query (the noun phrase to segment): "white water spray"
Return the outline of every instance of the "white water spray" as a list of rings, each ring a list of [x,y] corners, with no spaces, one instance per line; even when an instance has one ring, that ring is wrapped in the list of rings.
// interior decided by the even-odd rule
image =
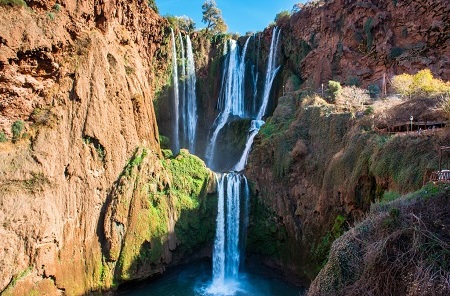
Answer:
[[[278,44],[280,33],[280,31],[276,26],[273,31],[269,56],[267,68],[266,77],[264,88],[263,99],[262,104],[259,111],[256,119],[260,121],[265,114],[266,110],[273,81],[280,67],[281,66],[276,66],[276,61]]]
[[[179,99],[178,76],[177,55],[175,39],[173,30],[171,27],[172,47],[172,53],[173,75],[173,111],[174,115],[173,132],[173,145],[172,149],[174,154],[178,154],[180,148],[179,139]]]
[[[196,133],[197,117],[197,113],[196,84],[195,66],[193,54],[192,49],[192,45],[189,36],[186,36],[187,64],[186,68],[187,76],[186,78],[187,88],[186,98],[187,110],[186,122],[187,126],[187,138],[188,146],[190,153],[195,154],[195,141]]]
[[[209,140],[205,155],[206,161],[209,167],[213,167],[214,154],[215,152],[217,138],[221,129],[225,126],[231,114],[243,118],[245,117],[244,91],[245,67],[245,59],[249,38],[248,38],[244,46],[241,57],[239,54],[239,49],[235,40],[229,40],[228,47],[228,51],[222,79],[221,89],[218,102],[218,108],[220,112],[213,125],[214,129]]]

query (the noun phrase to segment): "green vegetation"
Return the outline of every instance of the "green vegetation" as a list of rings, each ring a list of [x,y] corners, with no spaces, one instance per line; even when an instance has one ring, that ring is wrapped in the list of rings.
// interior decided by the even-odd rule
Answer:
[[[379,84],[369,84],[368,86],[368,90],[370,98],[374,99],[378,97],[381,91],[379,86],[377,85]]]
[[[24,127],[24,122],[20,120],[13,122],[11,129],[13,135],[12,140],[14,142],[16,142],[21,137],[21,133]]]
[[[373,26],[373,20],[372,18],[368,18],[364,24],[364,30],[366,37],[366,48],[367,52],[370,52],[372,50],[373,44],[373,36],[371,31]]]
[[[311,245],[311,252],[313,259],[317,264],[316,269],[317,273],[327,263],[328,257],[332,243],[338,238],[343,235],[346,228],[345,224],[347,220],[344,216],[338,215],[335,219],[331,230],[326,233],[326,235],[321,238],[317,244]]]
[[[155,2],[155,0],[147,0],[147,5],[157,13],[159,14],[159,10]]]
[[[250,252],[268,256],[272,256],[280,258],[284,249],[287,248],[287,233],[284,224],[277,222],[277,215],[259,200],[255,198],[250,200],[250,214],[246,248]]]
[[[27,7],[27,3],[23,0],[0,0],[0,5],[4,6],[8,5],[13,6],[18,6]]]
[[[341,84],[340,83],[336,81],[330,80],[328,83],[328,88],[332,101],[334,101],[338,95],[342,88]]]
[[[420,71],[413,75],[408,74],[404,74],[398,75],[393,77],[392,81],[392,85],[396,91],[404,97],[410,98],[424,96],[450,95],[450,82],[445,82],[439,79],[434,78],[430,70],[429,69],[425,69]]]
[[[283,11],[282,11],[277,14],[276,15],[274,20],[277,25],[279,25],[289,20],[291,13],[289,11],[285,10]]]
[[[2,131],[0,133],[0,143],[7,142],[7,138],[5,133]]]
[[[210,33],[215,34],[225,33],[227,30],[227,26],[223,18],[222,19],[222,14],[221,10],[217,6],[215,0],[206,0],[202,6],[203,12],[202,23],[203,21],[206,25],[205,33]]]
[[[59,12],[61,9],[61,5],[57,3],[53,6],[53,9],[56,11],[54,12]]]
[[[167,137],[163,135],[159,135],[159,140],[161,149],[170,149],[170,139]]]
[[[170,15],[166,15],[165,18],[168,20],[172,27],[174,27],[180,29],[184,34],[188,34],[194,32],[195,30],[196,25],[194,21],[190,18],[186,16],[180,16],[182,17]]]

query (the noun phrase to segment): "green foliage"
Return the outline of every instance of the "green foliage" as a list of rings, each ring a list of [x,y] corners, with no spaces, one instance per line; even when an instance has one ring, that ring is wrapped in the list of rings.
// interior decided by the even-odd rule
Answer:
[[[170,15],[166,15],[165,17],[169,22],[171,26],[180,29],[180,31],[184,32],[184,34],[188,34],[194,32],[195,30],[196,25],[194,21],[190,18],[187,16],[179,16],[181,17]]]
[[[251,199],[250,204],[250,217],[247,240],[247,250],[259,254],[269,256],[279,257],[286,243],[287,234],[284,224],[277,224],[277,215],[272,211],[258,199]]]
[[[392,60],[396,59],[399,56],[404,52],[404,49],[400,47],[395,47],[391,48],[389,55],[389,59]]]
[[[223,18],[222,19],[222,14],[221,10],[217,6],[215,0],[207,0],[202,4],[203,13],[202,22],[206,23],[206,33],[211,32],[214,34],[225,33],[228,29],[226,24]]]
[[[388,191],[384,192],[382,197],[380,201],[382,203],[387,203],[397,199],[401,196],[398,192],[392,191]]]
[[[338,95],[342,88],[342,87],[340,83],[336,81],[330,80],[328,83],[328,88],[330,95],[331,99],[334,101]]]
[[[277,25],[281,24],[281,23],[286,21],[290,18],[291,14],[289,11],[285,10],[283,11],[282,11],[277,14],[276,15],[274,20]]]
[[[147,5],[157,13],[159,13],[159,10],[154,0],[147,0]]]
[[[434,78],[430,70],[429,69],[425,69],[420,71],[413,75],[408,74],[404,74],[398,75],[393,77],[392,81],[392,85],[394,89],[404,97],[409,97],[430,96],[434,96],[442,94],[450,94],[450,82],[445,82],[439,79]]]
[[[0,5],[3,6],[9,5],[12,6],[18,6],[27,7],[27,3],[25,1],[21,0],[0,0]]]
[[[95,149],[100,160],[103,161],[106,155],[106,152],[104,146],[102,145],[101,144],[98,139],[90,137],[91,136],[84,136],[83,138],[83,142],[88,145],[91,144],[94,146],[94,150]]]
[[[61,9],[61,5],[57,3],[53,6],[53,9],[57,12],[59,12]]]
[[[52,12],[47,12],[47,15],[50,20],[54,20],[55,18],[55,14]]]
[[[359,78],[355,76],[348,76],[345,84],[349,86],[359,86],[361,83]]]
[[[127,75],[131,75],[135,73],[135,69],[133,67],[129,66],[126,65],[125,67],[125,71]]]
[[[167,137],[163,135],[159,135],[159,140],[161,149],[170,149],[170,139]]]
[[[372,29],[373,24],[373,20],[372,18],[368,18],[364,24],[364,29],[366,36],[366,49],[368,53],[372,48],[373,44],[373,36],[371,31]]]
[[[371,98],[373,99],[378,97],[381,91],[379,86],[377,85],[379,84],[369,84],[368,87],[368,91]]]
[[[20,140],[21,133],[24,127],[24,122],[20,120],[13,122],[11,129],[13,135],[12,140],[14,142],[16,142],[19,138]]]
[[[5,142],[7,142],[7,138],[5,133],[2,131],[0,133],[0,143]]]
[[[324,235],[318,244],[312,245],[311,253],[314,259],[318,264],[317,271],[321,269],[327,262],[330,249],[333,241],[340,237],[344,233],[346,229],[345,224],[347,220],[344,216],[338,215],[335,219],[331,230],[327,232],[325,236]]]
[[[364,111],[365,116],[366,115],[370,115],[374,113],[374,108],[372,106],[368,106]]]

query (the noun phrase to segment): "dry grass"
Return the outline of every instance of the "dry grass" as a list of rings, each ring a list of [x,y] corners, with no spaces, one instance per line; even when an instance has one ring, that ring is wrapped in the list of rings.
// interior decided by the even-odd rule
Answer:
[[[408,196],[387,204],[380,204],[372,208],[371,214],[362,222],[346,233],[333,244],[328,263],[320,273],[312,285],[308,295],[443,295],[450,295],[450,185],[443,185],[438,188],[429,185],[415,194]]]

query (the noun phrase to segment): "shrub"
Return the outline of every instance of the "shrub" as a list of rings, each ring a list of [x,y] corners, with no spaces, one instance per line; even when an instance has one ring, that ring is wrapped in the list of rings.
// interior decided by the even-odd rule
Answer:
[[[170,139],[168,137],[161,135],[159,135],[159,137],[160,145],[161,149],[170,149]]]
[[[376,84],[372,84],[368,85],[368,90],[370,98],[372,98],[373,99],[378,97],[380,93],[380,87]]]
[[[20,6],[27,7],[27,3],[25,1],[21,0],[0,0],[0,5],[4,6],[8,5],[13,6]]]
[[[8,141],[7,140],[6,135],[3,131],[1,132],[0,133],[0,143]]]
[[[53,9],[57,12],[59,12],[61,9],[61,5],[57,3],[53,6]]]
[[[11,129],[13,136],[12,141],[13,139],[13,142],[17,141],[19,139],[24,126],[24,122],[20,120],[16,121],[15,121],[12,126]]]
[[[346,84],[349,86],[359,86],[360,84],[360,79],[358,77],[354,76],[348,76],[347,79]]]
[[[405,74],[398,75],[393,77],[392,81],[392,85],[395,91],[399,92],[402,96],[412,98],[410,97],[423,96],[433,96],[441,94],[450,94],[450,83],[434,78],[430,70],[429,69],[425,69],[420,71],[413,75]]]
[[[148,0],[147,3],[148,7],[149,7],[155,11],[157,13],[159,13],[159,10],[154,0]]]
[[[277,14],[276,13],[275,20],[274,18],[275,23],[279,24],[279,23],[284,21],[290,18],[291,14],[289,11],[285,10],[283,11],[282,11]]]
[[[441,109],[445,114],[448,120],[449,119],[450,121],[450,96],[447,96],[443,98],[441,105]]]
[[[342,88],[341,84],[339,82],[330,80],[328,83],[328,87],[330,94],[330,96],[333,101],[335,100],[337,96],[340,92]]]

